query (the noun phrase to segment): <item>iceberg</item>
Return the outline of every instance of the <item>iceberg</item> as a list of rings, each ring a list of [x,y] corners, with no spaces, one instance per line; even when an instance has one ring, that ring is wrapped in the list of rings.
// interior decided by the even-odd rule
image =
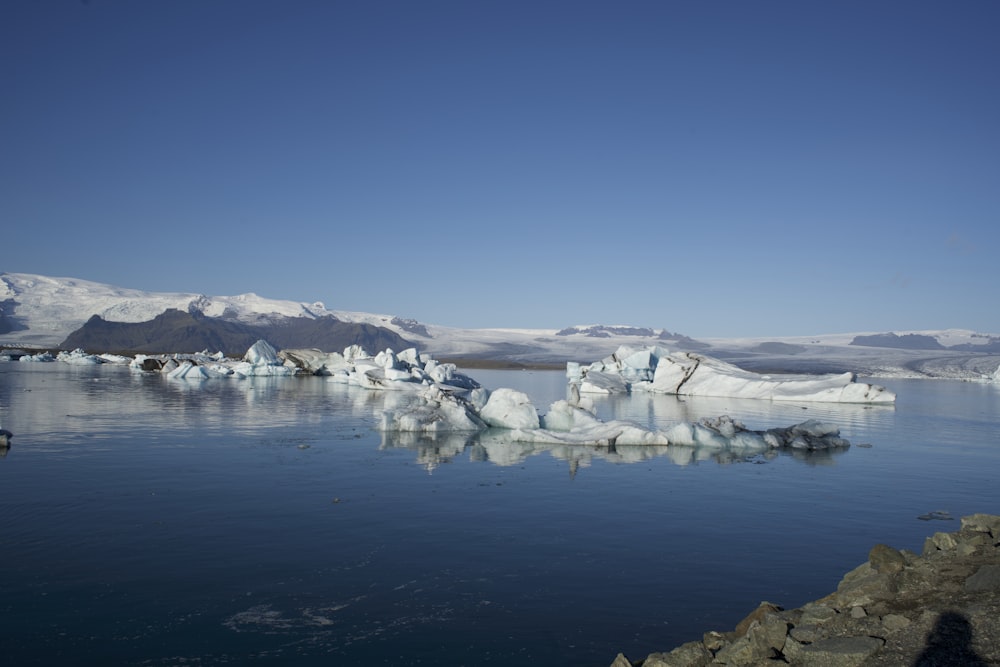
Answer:
[[[103,359],[96,355],[87,354],[84,350],[78,348],[69,352],[63,351],[58,353],[55,360],[72,365],[97,365],[105,362]]]
[[[540,425],[539,417],[535,408],[526,394],[516,390],[505,388],[501,388],[489,393],[488,400],[479,411],[480,418],[489,426],[511,429],[537,429]]]
[[[605,422],[597,417],[587,399],[560,400],[553,403],[546,415],[540,417],[524,393],[504,387],[491,392],[481,388],[471,392],[468,398],[431,386],[417,396],[414,402],[404,407],[383,411],[377,429],[384,432],[432,434],[487,432],[493,434],[501,433],[505,441],[551,445],[646,446],[680,446],[722,452],[749,454],[779,449],[806,450],[810,451],[846,448],[851,444],[840,436],[838,426],[811,420],[787,427],[753,431],[727,415],[694,423],[679,423],[664,431],[647,429],[628,421],[616,420]]]
[[[173,379],[193,380],[226,377],[242,378],[266,376],[291,376],[299,374],[326,376],[329,382],[376,390],[420,392],[429,386],[436,386],[448,391],[463,391],[476,389],[480,385],[472,378],[459,372],[454,364],[439,362],[411,347],[397,354],[390,347],[373,356],[358,345],[350,345],[341,352],[324,352],[318,349],[287,349],[279,352],[267,341],[259,340],[247,350],[242,360],[227,359],[221,352],[213,354],[208,353],[163,355],[137,355],[131,361],[125,360],[134,372],[159,372]]]
[[[326,353],[316,349],[295,349],[283,350],[278,356],[304,371],[316,375],[328,376],[329,382],[351,385],[373,390],[404,391],[423,391],[427,386],[435,385],[448,390],[471,390],[479,387],[478,383],[469,376],[459,373],[455,364],[441,362],[421,353],[415,348],[408,348],[398,353],[388,348],[373,356],[357,345],[348,346],[342,353]]]
[[[56,357],[49,352],[45,351],[30,355],[23,355],[17,360],[21,362],[31,363],[36,362],[52,362],[56,361]]]
[[[383,410],[377,429],[384,432],[404,432],[429,434],[451,432],[477,432],[485,429],[487,425],[477,414],[471,403],[462,397],[445,391],[438,387],[429,386],[419,395],[414,403],[399,410]]]
[[[201,380],[219,377],[225,377],[229,373],[222,373],[214,369],[201,365],[189,360],[185,360],[175,365],[168,365],[170,370],[165,370],[167,377],[174,380]]]
[[[637,349],[622,345],[612,356],[586,366],[570,362],[567,366],[567,376],[570,383],[577,386],[580,392],[609,394],[642,391],[679,395],[744,398],[789,401],[891,404],[895,402],[895,394],[878,385],[857,382],[854,373],[818,375],[800,375],[784,374],[764,375],[744,370],[732,364],[696,352],[673,352],[658,346]]]
[[[243,361],[229,364],[220,363],[214,366],[213,370],[220,373],[228,372],[238,377],[273,376],[290,376],[295,374],[297,369],[294,365],[285,363],[279,356],[277,351],[271,344],[264,340],[259,340],[245,353]]]
[[[298,368],[280,357],[274,347],[266,341],[260,339],[250,347],[241,360],[229,359],[222,352],[212,353],[205,351],[193,354],[176,354],[167,356],[138,354],[127,364],[132,372],[158,372],[173,380],[201,380],[226,377],[241,378],[264,376],[291,376],[297,374]]]

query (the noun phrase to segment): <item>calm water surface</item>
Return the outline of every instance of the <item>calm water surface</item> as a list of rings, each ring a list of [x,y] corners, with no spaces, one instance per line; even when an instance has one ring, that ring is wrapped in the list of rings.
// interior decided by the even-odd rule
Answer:
[[[0,363],[0,421],[16,437],[0,468],[4,507],[0,520],[2,651],[11,664],[140,665],[280,664],[285,665],[608,665],[619,650],[635,658],[697,638],[707,629],[729,629],[763,599],[793,608],[825,594],[880,541],[919,552],[926,535],[958,529],[957,521],[918,521],[929,511],[1000,513],[1000,386],[949,381],[881,381],[899,394],[896,407],[830,406],[639,395],[598,399],[598,414],[658,427],[727,413],[752,428],[785,426],[812,418],[834,422],[855,446],[839,454],[760,456],[738,461],[682,448],[535,447],[506,442],[501,435],[424,439],[381,435],[373,430],[379,410],[408,399],[302,378],[177,382],[116,367],[75,367],[59,364]],[[566,393],[561,372],[468,371],[486,386],[527,390],[541,411]]]

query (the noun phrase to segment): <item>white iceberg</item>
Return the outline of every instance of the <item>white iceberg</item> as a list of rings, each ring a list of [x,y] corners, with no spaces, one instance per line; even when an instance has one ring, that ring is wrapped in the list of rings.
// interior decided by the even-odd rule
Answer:
[[[657,346],[637,349],[622,345],[612,356],[586,366],[570,362],[566,367],[570,383],[578,385],[581,393],[626,393],[630,391],[643,391],[681,395],[764,399],[776,401],[793,401],[890,404],[895,402],[895,394],[878,385],[857,382],[853,373],[820,375],[760,374],[748,371],[715,358],[692,352],[673,352]]]
[[[125,356],[108,353],[104,353],[97,355],[102,362],[117,365],[129,365],[133,359]]]
[[[68,352],[64,351],[59,352],[56,357],[56,361],[73,365],[98,365],[104,362],[102,359],[95,355],[88,354],[83,350],[78,348]]]
[[[229,359],[221,352],[211,353],[207,351],[191,354],[155,355],[137,354],[128,364],[131,371],[138,372],[158,372],[173,380],[201,380],[226,377],[241,378],[261,376],[291,376],[296,374],[298,368],[279,357],[275,348],[266,341],[259,340],[247,350],[242,360]]]
[[[33,363],[34,362],[52,362],[56,361],[56,357],[49,352],[41,352],[31,355],[24,355],[19,358],[19,362]]]
[[[297,369],[293,364],[287,364],[278,355],[277,351],[271,344],[264,340],[258,340],[245,354],[242,362],[227,362],[223,360],[212,366],[215,372],[221,374],[232,374],[238,377],[273,376],[290,376],[295,374]]]
[[[512,429],[538,429],[540,424],[539,417],[535,408],[526,394],[520,391],[506,388],[501,388],[489,393],[488,400],[479,411],[479,416],[488,426]]]
[[[486,423],[479,417],[471,404],[463,398],[434,386],[428,386],[417,398],[414,403],[398,410],[386,410],[382,412],[380,424],[375,427],[384,432],[440,433],[453,432],[477,432],[487,428]]]
[[[598,419],[585,400],[576,403],[565,400],[555,401],[546,415],[540,417],[524,393],[503,387],[492,392],[480,388],[467,398],[431,386],[426,388],[410,405],[382,412],[378,430],[388,432],[435,434],[489,431],[495,433],[501,430],[506,441],[556,445],[595,445],[611,447],[634,445],[649,446],[677,445],[713,451],[746,454],[778,449],[820,450],[849,447],[849,442],[841,437],[837,426],[813,420],[787,427],[759,431],[749,429],[726,415],[696,423],[680,423],[664,431],[647,429],[631,422],[617,420],[606,422]]]
[[[373,357],[358,345],[351,345],[341,353],[328,353],[315,349],[288,349],[279,353],[279,357],[308,373],[327,376],[329,382],[344,384],[375,390],[402,391],[421,391],[432,384],[450,390],[470,390],[479,387],[478,383],[470,377],[458,372],[454,364],[440,362],[419,352],[414,348],[408,348],[397,354],[389,347]]]
[[[185,360],[181,362],[164,366],[164,371],[168,378],[175,380],[201,380],[219,377],[225,377],[226,373],[219,372],[218,370],[212,369],[189,360]]]

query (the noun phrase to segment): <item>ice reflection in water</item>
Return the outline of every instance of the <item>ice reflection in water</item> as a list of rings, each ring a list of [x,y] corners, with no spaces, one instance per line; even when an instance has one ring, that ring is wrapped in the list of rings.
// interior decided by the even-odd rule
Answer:
[[[381,449],[406,449],[414,452],[416,461],[429,472],[443,464],[449,463],[467,455],[470,461],[487,462],[500,466],[513,466],[522,464],[531,457],[544,455],[567,463],[572,476],[580,467],[589,467],[596,459],[613,464],[633,464],[644,463],[657,458],[664,458],[676,465],[683,466],[705,462],[724,464],[739,462],[763,463],[783,456],[810,465],[828,465],[848,449],[812,451],[792,450],[773,450],[749,455],[681,445],[658,446],[654,445],[570,445],[511,441],[502,429],[491,429],[477,434],[450,434],[428,435],[412,433],[397,433],[383,434]]]

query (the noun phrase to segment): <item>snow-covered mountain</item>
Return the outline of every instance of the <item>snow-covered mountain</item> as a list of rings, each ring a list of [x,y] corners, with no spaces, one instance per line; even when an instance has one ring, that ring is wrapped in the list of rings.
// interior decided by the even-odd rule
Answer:
[[[975,378],[992,374],[1000,363],[1000,335],[954,329],[916,332],[866,332],[798,337],[695,340],[666,330],[620,325],[583,325],[557,329],[466,329],[440,326],[387,315],[328,309],[322,302],[307,303],[270,299],[250,293],[233,296],[207,296],[202,294],[146,292],[73,278],[59,278],[23,273],[0,273],[0,345],[36,348],[57,348],[96,315],[103,325],[150,322],[170,310],[200,318],[252,327],[280,327],[287,334],[312,320],[357,324],[395,336],[440,358],[526,363],[590,362],[610,355],[621,345],[640,347],[655,345],[697,351],[761,372],[856,372],[863,375],[907,377],[952,377]]]

